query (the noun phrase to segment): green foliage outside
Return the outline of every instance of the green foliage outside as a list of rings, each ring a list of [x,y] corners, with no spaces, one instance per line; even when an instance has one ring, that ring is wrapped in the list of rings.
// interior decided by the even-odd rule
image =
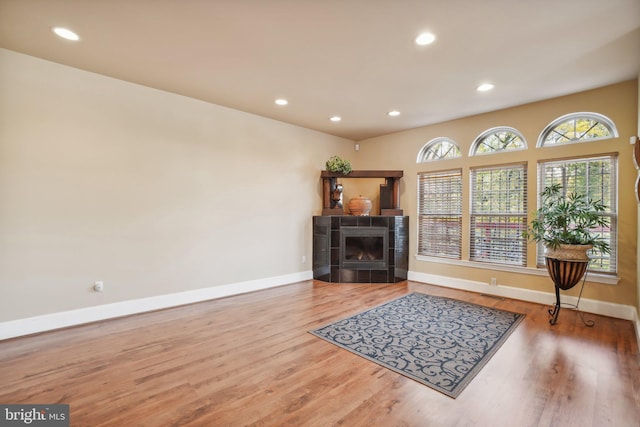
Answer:
[[[603,124],[594,119],[586,118],[578,118],[569,120],[558,125],[549,134],[545,140],[544,145],[553,145],[584,140],[600,139],[610,137],[611,133],[607,127]]]

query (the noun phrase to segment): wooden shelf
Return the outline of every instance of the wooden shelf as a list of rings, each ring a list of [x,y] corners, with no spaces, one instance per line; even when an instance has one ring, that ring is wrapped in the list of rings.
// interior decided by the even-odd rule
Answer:
[[[348,174],[344,174],[337,172],[321,171],[321,177],[324,178],[399,178],[403,177],[403,170],[354,170]]]
[[[400,208],[399,197],[399,180],[403,175],[403,170],[354,170],[348,174],[344,174],[337,172],[321,171],[321,177],[323,180],[323,210],[322,215],[339,215],[343,208],[337,208],[331,199],[331,193],[336,187],[337,178],[385,178],[385,185],[381,185],[381,193],[384,188],[387,204],[383,206],[382,195],[381,196],[381,215],[390,216],[402,216],[403,214]]]

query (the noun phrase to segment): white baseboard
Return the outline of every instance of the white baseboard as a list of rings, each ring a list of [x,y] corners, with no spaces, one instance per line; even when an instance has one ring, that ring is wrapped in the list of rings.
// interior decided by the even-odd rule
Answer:
[[[103,320],[225,297],[313,279],[311,270],[298,273],[193,290],[77,309],[10,321],[0,322],[0,340],[18,337]],[[555,295],[550,292],[543,292],[511,287],[502,285],[490,286],[485,283],[430,274],[408,271],[408,280],[457,289],[550,305],[555,302]],[[634,321],[637,339],[640,347],[640,321],[635,307],[582,298],[580,302],[581,311],[604,315]],[[563,300],[571,304],[576,304],[576,297],[564,296]]]
[[[288,284],[313,279],[312,271],[307,271],[292,274],[199,289],[126,301],[71,310],[4,322],[0,322],[0,340],[53,330],[98,321],[183,305],[280,286]]]
[[[410,272],[408,274],[409,280],[457,289],[532,302],[549,305],[555,304],[555,292],[544,292],[512,287],[503,285],[491,286],[486,283],[424,273]],[[632,306],[612,303],[588,299],[583,297],[580,301],[580,311],[628,320],[637,321],[637,310]],[[562,295],[562,303],[577,304],[577,298],[573,296]]]
[[[408,280],[485,294],[550,305],[555,304],[555,292],[544,292],[511,287],[502,285],[492,286],[486,283],[424,273],[408,271]],[[640,348],[640,321],[636,308],[632,306],[611,303],[583,298],[580,301],[580,311],[628,320],[634,323],[637,344]],[[563,295],[563,302],[576,305],[577,301],[576,297]]]

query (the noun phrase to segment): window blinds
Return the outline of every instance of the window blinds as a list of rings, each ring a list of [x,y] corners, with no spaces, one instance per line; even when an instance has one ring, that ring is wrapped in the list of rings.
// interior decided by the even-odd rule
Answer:
[[[418,254],[422,255],[457,259],[461,259],[462,219],[462,175],[461,170],[423,173],[418,174]]]
[[[589,266],[589,270],[605,273],[616,273],[617,267],[617,157],[613,155],[588,158],[581,158],[568,160],[541,162],[538,166],[538,194],[547,186],[558,183],[562,186],[565,193],[574,192],[587,195],[590,199],[602,201],[608,208],[603,215],[609,218],[609,226],[592,230],[600,234],[601,238],[608,241],[611,249],[611,254],[604,254],[594,250],[590,251],[591,262]],[[540,242],[537,253],[537,266],[544,266],[544,247]]]
[[[526,266],[526,239],[522,236],[527,227],[527,188],[526,165],[521,164],[500,167],[478,168],[471,170],[470,244],[470,260],[511,265]]]

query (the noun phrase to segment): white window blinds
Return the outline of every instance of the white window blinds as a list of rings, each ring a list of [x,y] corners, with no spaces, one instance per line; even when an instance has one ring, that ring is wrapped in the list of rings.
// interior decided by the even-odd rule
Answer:
[[[418,174],[418,254],[422,255],[457,259],[461,259],[462,219],[462,178],[461,169],[449,171],[422,173]]]
[[[538,167],[538,194],[547,186],[558,183],[562,185],[564,193],[575,192],[581,194],[586,194],[588,198],[602,201],[607,207],[607,211],[602,214],[609,218],[609,226],[592,230],[600,235],[601,239],[606,240],[609,244],[611,253],[604,254],[592,249],[589,254],[591,261],[588,270],[606,273],[616,273],[617,269],[617,156],[611,155],[586,158],[580,158],[567,160],[542,162]],[[544,266],[544,247],[539,243],[537,254],[537,266]]]
[[[522,236],[527,226],[527,190],[526,164],[471,169],[470,260],[511,265],[526,266],[526,239]]]

